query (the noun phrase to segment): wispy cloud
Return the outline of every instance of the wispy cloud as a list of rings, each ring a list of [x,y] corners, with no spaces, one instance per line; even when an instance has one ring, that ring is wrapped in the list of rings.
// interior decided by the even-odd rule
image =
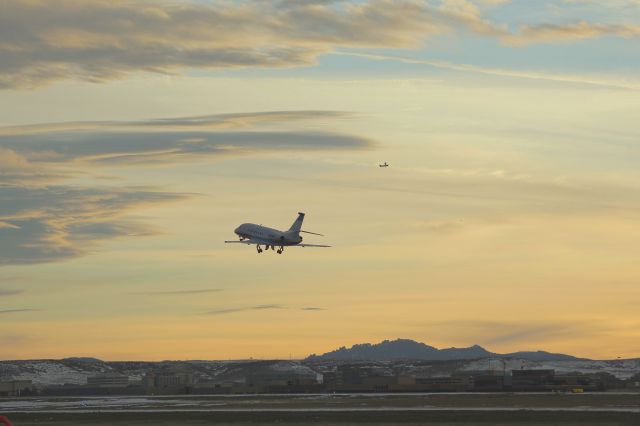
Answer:
[[[524,46],[532,44],[545,43],[567,42],[597,38],[605,36],[615,36],[625,38],[632,38],[640,36],[640,25],[634,24],[601,24],[582,21],[580,22],[561,25],[557,24],[544,24],[532,26],[524,26],[517,33],[511,34],[505,34],[500,38],[505,44],[516,46]]]
[[[92,165],[143,166],[193,161],[219,156],[235,156],[276,151],[294,151],[348,149],[366,149],[374,143],[368,139],[356,136],[315,130],[290,131],[280,129],[296,121],[350,118],[354,114],[338,111],[273,111],[127,121],[105,121],[58,123],[0,128],[0,265],[49,262],[83,256],[105,241],[116,238],[158,235],[162,230],[128,215],[152,205],[174,201],[182,201],[192,198],[195,194],[166,192],[152,188],[103,186],[91,188],[66,185],[53,181],[88,172]],[[69,176],[58,173],[63,168]]]
[[[452,320],[450,321],[440,321],[429,324],[429,328],[448,336],[467,342],[471,341],[484,345],[497,345],[526,344],[533,347],[540,342],[545,342],[564,338],[568,336],[594,335],[604,331],[601,327],[593,323],[570,321],[516,321]]]
[[[266,132],[262,131],[206,132],[189,131],[159,132],[98,132],[77,133],[65,132],[37,135],[0,137],[0,145],[16,151],[30,152],[34,160],[45,160],[50,163],[80,161],[106,165],[140,165],[163,164],[182,161],[188,161],[215,156],[238,156],[256,152],[362,148],[370,146],[371,142],[367,139],[355,136],[325,132],[304,131],[300,132]],[[36,158],[37,153],[45,153],[45,158]]]
[[[0,289],[0,297],[7,296],[11,296],[18,295],[24,293],[24,290],[14,289]]]
[[[248,307],[244,307],[224,308],[212,310],[205,313],[205,315],[221,315],[249,311],[273,310],[294,309],[298,309],[302,311],[324,311],[328,309],[320,307],[308,307],[294,308],[288,307],[278,304],[265,304],[263,305],[257,305]]]
[[[205,311],[205,315],[221,315],[234,313],[248,311],[278,310],[287,309],[283,306],[278,304],[265,304],[263,305],[258,305],[249,307],[227,308],[217,309],[206,312]]]
[[[351,56],[383,61],[393,61],[411,64],[424,65],[449,70],[505,77],[556,82],[562,83],[581,84],[623,89],[640,90],[640,81],[617,79],[610,77],[603,78],[580,75],[568,74],[559,74],[547,72],[533,71],[523,71],[456,63],[438,60],[431,60],[391,55],[384,55],[369,53],[338,51],[331,53],[335,55]]]
[[[31,176],[33,164],[55,165],[60,163],[81,162],[106,165],[145,165],[187,161],[214,156],[236,156],[254,152],[298,150],[360,149],[372,146],[373,141],[358,136],[315,130],[303,131],[269,130],[259,127],[267,124],[286,123],[301,120],[317,120],[349,117],[354,114],[337,111],[274,111],[239,114],[230,114],[137,121],[111,121],[58,123],[0,128],[0,165],[7,164],[3,170],[15,170],[12,181],[23,175]]]
[[[40,168],[33,164],[23,155],[14,150],[5,148],[0,145],[0,183],[36,183],[49,182],[59,180],[66,176],[62,173],[47,169]],[[6,226],[6,224],[0,223],[0,227]]]
[[[0,315],[28,312],[37,311],[37,309],[25,308],[21,308],[19,309],[0,309]]]
[[[85,2],[62,0],[54,2],[23,1],[5,2],[0,20],[0,54],[3,59],[0,68],[0,87],[30,87],[65,78],[77,78],[97,82],[119,78],[136,71],[171,73],[182,68],[288,67],[314,64],[318,55],[330,51],[335,44],[350,47],[407,47],[417,45],[425,35],[442,32],[445,27],[442,20],[457,19],[455,14],[428,7],[425,2],[377,0],[337,7],[331,4],[296,2],[251,2],[214,4],[184,3],[178,6],[166,1],[141,4],[100,0]]]
[[[133,295],[156,296],[167,296],[190,295],[196,295],[214,293],[219,292],[224,290],[215,288],[213,289],[190,289],[170,291],[154,291],[134,292],[128,293]]]
[[[510,32],[506,24],[493,22],[483,16],[484,9],[506,3],[501,0],[444,0],[438,3],[418,0],[369,0],[361,2],[324,1],[230,2],[211,4],[196,2],[176,4],[166,1],[140,3],[99,0],[88,2],[61,0],[54,2],[18,0],[3,3],[3,12],[0,16],[0,88],[17,88],[34,87],[61,79],[78,79],[101,82],[124,77],[133,72],[174,73],[188,68],[219,69],[254,67],[278,68],[313,65],[321,55],[343,48],[418,48],[429,38],[437,34],[463,32],[495,38],[511,46],[580,40],[602,36],[635,37],[640,33],[636,24],[606,24],[579,22],[563,25],[544,23]]]
[[[0,334],[0,346],[12,347],[36,340],[32,336],[24,334],[17,334]]]
[[[49,262],[78,257],[86,254],[104,241],[120,237],[147,236],[159,234],[159,230],[137,219],[128,218],[127,213],[160,203],[188,199],[192,194],[171,193],[142,188],[84,188],[61,186],[30,187],[24,186],[0,186],[0,221],[12,226],[0,227],[0,265]]]
[[[503,330],[501,334],[494,335],[485,339],[486,344],[502,344],[523,342],[540,341],[564,335],[570,335],[575,331],[575,327],[565,324],[537,324],[533,325],[522,325],[508,328],[516,328],[511,330]]]
[[[82,131],[91,130],[158,129],[166,130],[177,129],[222,129],[255,127],[261,125],[270,125],[280,123],[290,123],[296,121],[349,118],[353,117],[357,114],[346,111],[316,110],[292,110],[290,111],[263,111],[243,113],[235,113],[177,117],[124,121],[85,121],[50,123],[0,127],[0,135],[6,136],[58,132]],[[18,157],[5,159],[4,166],[12,165],[25,166],[25,160]]]

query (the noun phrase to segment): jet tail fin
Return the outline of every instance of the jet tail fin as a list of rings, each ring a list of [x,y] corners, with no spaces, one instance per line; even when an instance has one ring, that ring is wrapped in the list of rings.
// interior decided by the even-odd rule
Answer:
[[[298,232],[300,232],[305,215],[305,213],[300,212],[299,211],[298,216],[292,225],[289,229],[289,231]]]

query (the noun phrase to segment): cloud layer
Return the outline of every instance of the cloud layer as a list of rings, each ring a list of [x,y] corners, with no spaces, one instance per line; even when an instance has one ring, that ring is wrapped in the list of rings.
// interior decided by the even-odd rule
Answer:
[[[0,297],[7,296],[11,296],[18,295],[24,293],[24,290],[10,289],[4,289],[0,288]]]
[[[427,16],[425,7],[417,2],[407,2],[397,5],[390,1],[377,1],[341,8],[318,4],[259,2],[238,4],[225,3],[210,5],[185,2],[179,5],[167,3],[136,3],[98,0],[87,2],[62,0],[58,1],[21,1],[3,2],[0,18],[0,55],[3,59],[0,68],[0,87],[14,87],[32,86],[63,78],[77,78],[90,81],[102,81],[123,76],[134,71],[170,73],[186,67],[212,69],[246,67],[287,67],[313,64],[318,55],[327,52],[335,45],[358,47],[406,47],[416,45],[422,35],[442,31],[441,24]]]
[[[603,332],[603,327],[590,325],[573,321],[560,322],[540,321],[507,321],[503,322],[476,320],[471,321],[465,320],[440,321],[431,325],[439,330],[437,332],[445,333],[450,336],[455,336],[462,341],[468,342],[472,341],[486,345],[525,344],[534,345],[541,342],[566,338],[567,336],[584,335]],[[480,342],[478,336],[482,336]]]
[[[264,304],[260,305],[246,307],[239,307],[221,308],[212,310],[205,312],[205,315],[222,315],[236,313],[240,312],[255,311],[276,310],[291,309],[291,308],[278,304]],[[303,307],[301,308],[292,308],[304,311],[323,311],[327,308],[315,307]]]
[[[282,305],[274,304],[265,304],[263,305],[259,305],[248,307],[226,308],[211,310],[205,313],[207,315],[222,315],[240,312],[249,311],[254,311],[275,310],[286,309]]]
[[[131,188],[79,188],[62,186],[29,187],[21,186],[0,186],[0,221],[6,225],[0,228],[0,265],[37,263],[56,261],[85,255],[104,241],[119,237],[132,236],[145,236],[157,234],[158,230],[142,221],[126,217],[131,211],[156,203],[185,199],[189,195]]]
[[[230,114],[124,122],[84,122],[62,123],[0,128],[0,164],[8,164],[0,176],[13,181],[27,176],[31,179],[55,176],[53,172],[34,173],[33,163],[53,164],[57,163],[84,162],[113,165],[126,164],[152,164],[182,161],[218,155],[239,155],[249,153],[282,150],[355,149],[371,146],[371,140],[356,136],[322,131],[298,131],[264,130],[255,126],[302,120],[346,117],[351,114],[331,111],[280,111],[239,114]]]
[[[494,38],[513,46],[590,38],[603,36],[636,37],[640,32],[640,26],[633,24],[604,24],[581,22],[562,25],[543,24],[523,27],[513,33],[504,25],[488,21],[483,15],[483,8],[506,3],[501,1],[444,0],[438,3],[416,0],[371,0],[357,3],[326,1],[299,1],[223,3],[169,2],[82,1],[72,0],[20,0],[3,2],[0,17],[0,88],[25,88],[69,78],[100,82],[123,77],[133,72],[174,73],[187,69],[222,69],[252,67],[280,68],[313,65],[319,56],[339,48],[418,48],[430,36],[443,33],[464,32]]]
[[[169,296],[192,295],[199,295],[219,292],[223,289],[186,289],[185,290],[153,291],[133,292],[128,294],[136,295],[149,296]]]
[[[132,219],[131,214],[152,205],[191,198],[193,194],[166,192],[150,187],[83,187],[64,185],[65,178],[81,176],[96,166],[145,166],[153,164],[173,164],[186,161],[196,161],[217,156],[234,156],[266,152],[347,149],[363,149],[372,145],[372,141],[356,136],[323,131],[296,131],[286,130],[291,123],[302,120],[322,120],[351,117],[349,113],[330,111],[276,111],[130,121],[107,121],[54,123],[0,128],[0,265],[51,262],[85,255],[100,246],[101,242],[120,237],[147,236],[159,234],[159,230],[139,219]]]
[[[27,308],[20,308],[18,309],[0,309],[0,315],[28,312],[35,311],[35,309]]]

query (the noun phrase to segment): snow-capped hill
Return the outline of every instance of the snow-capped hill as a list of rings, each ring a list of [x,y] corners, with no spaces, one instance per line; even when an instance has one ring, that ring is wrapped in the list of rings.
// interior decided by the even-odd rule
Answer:
[[[564,354],[545,352],[547,351],[522,351],[518,352],[511,353],[505,354],[500,356],[510,358],[523,359],[533,361],[566,361],[579,360],[579,358],[572,356]]]
[[[0,362],[0,381],[11,380],[30,380],[36,385],[73,384],[78,385],[87,383],[87,377],[102,373],[111,371],[111,368],[101,361],[97,363],[87,363],[70,360],[34,360],[30,361],[6,361]]]
[[[68,357],[70,358],[65,358],[61,361],[74,362],[97,363],[103,363],[103,361],[99,359],[91,357]]]
[[[306,376],[309,377],[314,377],[318,374],[313,370],[306,366],[294,361],[278,361],[273,364],[269,367],[272,371],[281,372],[286,372],[296,376],[302,377]]]

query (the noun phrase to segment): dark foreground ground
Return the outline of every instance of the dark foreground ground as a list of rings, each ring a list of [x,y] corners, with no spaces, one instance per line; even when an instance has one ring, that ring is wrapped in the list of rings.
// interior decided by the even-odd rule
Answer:
[[[535,425],[640,426],[640,394],[503,394],[474,394],[306,395],[255,395],[233,396],[57,398],[0,399],[0,414],[8,415],[16,426],[97,426],[108,425],[151,426],[254,425],[267,424],[333,426],[372,425],[382,426],[399,425],[432,425],[453,426],[462,425],[531,426]]]
[[[547,425],[592,426],[640,426],[640,414],[627,413],[549,412],[514,411],[515,412],[468,411],[406,412],[307,412],[303,413],[289,412],[201,413],[141,413],[95,414],[17,414],[10,417],[16,426],[34,426],[38,425],[65,426],[85,425],[90,426],[124,425],[131,426],[157,426],[182,425],[186,426],[227,425],[245,426],[266,424],[331,426],[372,425],[386,426],[397,425],[430,425],[453,426],[462,425],[505,426],[509,425],[530,426]]]

